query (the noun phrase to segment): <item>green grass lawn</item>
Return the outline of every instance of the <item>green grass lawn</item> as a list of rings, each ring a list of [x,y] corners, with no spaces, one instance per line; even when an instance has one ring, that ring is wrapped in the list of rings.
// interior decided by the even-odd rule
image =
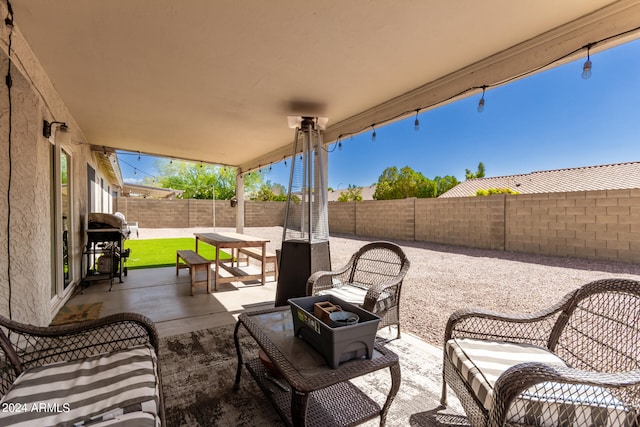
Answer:
[[[195,250],[195,238],[167,238],[163,239],[125,240],[124,245],[124,249],[130,249],[130,255],[125,265],[130,269],[153,268],[171,266],[175,266],[177,250]],[[199,254],[208,259],[215,259],[215,248],[207,244],[199,244]],[[230,259],[231,257],[227,252],[220,251],[221,259]]]

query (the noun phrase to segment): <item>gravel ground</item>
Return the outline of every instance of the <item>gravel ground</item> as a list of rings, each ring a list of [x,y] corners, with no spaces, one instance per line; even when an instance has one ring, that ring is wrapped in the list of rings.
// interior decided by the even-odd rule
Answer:
[[[412,265],[402,287],[401,314],[402,330],[415,334],[433,345],[441,346],[446,322],[450,314],[458,308],[477,306],[504,312],[521,313],[533,312],[557,302],[562,296],[584,284],[594,280],[613,277],[640,280],[640,265],[636,264],[557,257],[460,247],[413,241],[393,241],[403,248]],[[345,264],[353,253],[366,243],[375,239],[346,235],[331,235],[330,240],[331,263],[336,268]],[[212,232],[213,228],[192,228],[188,229],[140,229],[140,238],[179,237],[192,236],[196,232]],[[271,239],[267,249],[274,252],[281,247],[282,227],[251,227],[244,230],[245,234]],[[235,231],[235,229],[218,227],[215,231]]]

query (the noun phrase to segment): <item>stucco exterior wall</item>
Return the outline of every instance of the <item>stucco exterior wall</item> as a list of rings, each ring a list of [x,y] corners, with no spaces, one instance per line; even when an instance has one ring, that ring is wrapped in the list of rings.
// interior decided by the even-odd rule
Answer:
[[[74,284],[81,280],[81,257],[87,218],[87,164],[93,165],[99,178],[103,176],[80,129],[17,28],[12,34],[11,105],[5,79],[9,64],[6,48],[9,37],[9,27],[2,25],[0,29],[1,44],[0,55],[0,73],[3,77],[0,89],[0,248],[0,314],[20,321],[38,325],[48,325],[59,308],[69,297]],[[52,235],[52,178],[54,147],[62,148],[71,155],[70,171],[72,216],[70,233],[72,245],[70,249],[73,283],[67,290],[52,297],[53,260]],[[59,133],[56,125],[49,140],[42,135],[43,120],[66,122],[70,133]],[[6,16],[6,6],[4,2],[0,6],[0,16]],[[55,236],[59,242],[62,236]]]
[[[42,104],[26,79],[12,66],[12,119],[10,125],[9,116],[8,89],[4,84],[0,85],[2,136],[0,140],[0,169],[3,175],[0,181],[2,238],[3,255],[0,262],[0,310],[5,315],[10,315],[15,319],[27,320],[40,324],[47,324],[51,277],[50,193],[48,185],[49,179],[50,145],[41,138],[42,118]],[[0,64],[4,76],[8,66],[8,59],[3,52]],[[11,134],[11,144],[9,145],[9,130]]]

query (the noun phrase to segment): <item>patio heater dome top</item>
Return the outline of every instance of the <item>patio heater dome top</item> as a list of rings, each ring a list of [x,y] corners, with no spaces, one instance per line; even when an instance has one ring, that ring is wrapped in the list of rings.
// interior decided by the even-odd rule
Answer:
[[[329,119],[324,117],[298,116],[287,116],[289,128],[298,128],[306,125],[313,124],[312,128],[321,130],[325,130]]]

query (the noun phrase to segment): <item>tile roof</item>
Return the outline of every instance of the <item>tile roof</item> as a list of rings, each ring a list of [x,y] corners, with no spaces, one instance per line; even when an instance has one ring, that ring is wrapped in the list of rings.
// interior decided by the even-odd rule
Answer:
[[[640,188],[640,161],[632,162],[543,171],[538,171],[525,174],[497,177],[468,179],[441,195],[440,197],[462,197],[475,196],[478,189],[501,188],[509,188],[522,194],[601,190],[606,190]]]

